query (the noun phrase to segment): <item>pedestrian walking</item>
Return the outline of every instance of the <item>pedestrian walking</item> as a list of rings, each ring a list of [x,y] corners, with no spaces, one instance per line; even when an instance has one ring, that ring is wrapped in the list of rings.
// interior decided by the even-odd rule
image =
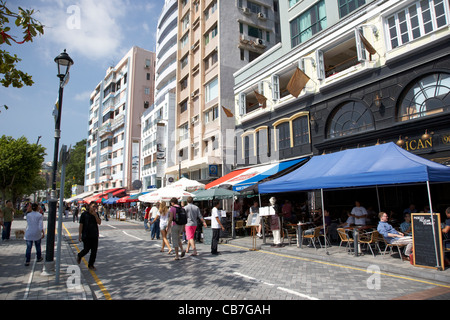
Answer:
[[[72,211],[73,215],[73,222],[77,221],[76,222],[80,221],[79,220],[78,217],[79,211],[79,207],[77,204]]]
[[[201,214],[200,210],[197,206],[193,204],[193,199],[190,195],[187,199],[188,204],[184,208],[186,212],[187,216],[187,223],[185,228],[187,243],[186,253],[189,253],[189,249],[192,245],[193,252],[193,256],[198,255],[195,244],[194,238],[197,227],[198,220],[202,221],[204,227],[207,227],[206,223]]]
[[[170,225],[168,224],[169,218],[169,209],[164,201],[161,201],[160,205],[159,206],[159,225],[161,232],[162,243],[161,252],[164,252],[164,247],[167,246],[168,250],[168,254],[172,253],[172,249],[169,243],[167,236],[170,231]]]
[[[41,262],[43,260],[42,256],[41,247],[41,241],[45,236],[43,225],[43,215],[38,211],[41,209],[37,203],[33,203],[31,206],[32,211],[27,214],[27,227],[25,232],[26,248],[26,259],[25,266],[29,266],[31,258],[31,252],[33,244],[35,245],[37,262]]]
[[[218,244],[220,237],[220,230],[225,231],[225,229],[221,223],[220,218],[219,212],[218,208],[220,204],[220,200],[214,200],[213,204],[214,206],[211,212],[211,221],[212,235],[211,250],[211,254],[215,255],[219,255],[218,248]]]
[[[7,200],[5,206],[0,211],[2,212],[3,218],[3,223],[2,240],[9,240],[10,238],[11,229],[12,223],[14,219],[15,210],[13,207],[12,201],[11,200]]]
[[[185,252],[182,245],[181,238],[181,234],[183,231],[186,221],[182,221],[183,215],[187,221],[186,216],[184,209],[178,203],[177,198],[172,198],[170,201],[171,206],[169,210],[169,218],[168,223],[172,228],[171,234],[172,232],[172,245],[175,250],[175,256],[174,260],[179,260],[179,252],[181,252],[180,256],[184,258]],[[169,230],[167,226],[166,230]]]
[[[158,202],[154,204],[150,211],[150,217],[151,239],[154,240],[155,238],[155,236],[158,240],[160,239],[160,235],[159,216],[159,202]]]
[[[82,241],[84,246],[83,250],[79,252],[77,256],[77,260],[78,264],[80,263],[82,258],[90,251],[90,257],[88,263],[88,268],[91,270],[96,270],[94,264],[96,259],[98,246],[99,232],[98,225],[101,225],[101,219],[98,213],[98,207],[96,202],[92,201],[89,205],[89,209],[81,213],[80,219],[79,232],[79,241]]]
[[[144,219],[144,230],[146,231],[150,231],[149,223],[150,209],[151,209],[149,204],[145,210]]]

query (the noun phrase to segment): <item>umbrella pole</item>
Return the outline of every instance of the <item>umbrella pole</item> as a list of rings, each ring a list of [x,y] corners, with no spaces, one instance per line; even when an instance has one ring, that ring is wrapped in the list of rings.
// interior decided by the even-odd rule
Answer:
[[[431,194],[429,181],[427,181],[427,187],[428,195],[430,210],[431,222],[432,220],[433,239],[435,248],[436,256],[436,268],[438,269],[440,268],[439,259],[439,254],[438,247],[436,241],[435,226],[433,212],[431,197]]]
[[[325,250],[327,255],[329,254],[327,248],[327,235],[326,230],[325,215],[324,198],[323,193],[323,189],[321,189],[321,196],[322,208],[323,226],[324,236]],[[320,239],[319,240],[320,242]]]
[[[266,244],[265,229],[265,217],[261,217],[260,222],[262,226],[262,230],[263,244]],[[259,192],[258,191],[259,205],[260,209],[262,205],[261,199],[261,196]]]

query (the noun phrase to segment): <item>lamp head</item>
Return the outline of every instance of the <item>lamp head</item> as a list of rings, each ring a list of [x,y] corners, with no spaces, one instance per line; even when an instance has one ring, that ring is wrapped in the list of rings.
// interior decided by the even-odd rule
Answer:
[[[64,52],[58,55],[54,60],[58,67],[58,72],[57,76],[61,79],[63,79],[68,73],[70,68],[74,63],[70,56],[66,53],[66,49],[64,49]]]

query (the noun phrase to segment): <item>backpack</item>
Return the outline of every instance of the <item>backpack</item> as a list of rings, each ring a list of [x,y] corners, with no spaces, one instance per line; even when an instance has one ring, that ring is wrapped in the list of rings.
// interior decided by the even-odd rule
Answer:
[[[177,225],[185,225],[187,222],[187,215],[185,209],[181,207],[177,206],[175,206],[176,211],[174,215],[174,220]]]

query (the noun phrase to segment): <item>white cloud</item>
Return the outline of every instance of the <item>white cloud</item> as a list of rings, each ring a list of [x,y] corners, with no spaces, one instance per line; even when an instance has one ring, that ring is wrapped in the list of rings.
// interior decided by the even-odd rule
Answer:
[[[92,60],[104,59],[109,57],[120,49],[121,42],[124,38],[124,34],[121,27],[121,20],[126,16],[127,6],[124,0],[80,0],[75,5],[73,0],[61,0],[56,3],[53,1],[44,1],[44,7],[39,9],[39,20],[46,26],[45,31],[45,38],[67,50],[67,51]]]
[[[88,101],[92,92],[93,91],[83,91],[85,92],[81,92],[75,95],[74,99],[77,101],[80,101],[84,102]]]

